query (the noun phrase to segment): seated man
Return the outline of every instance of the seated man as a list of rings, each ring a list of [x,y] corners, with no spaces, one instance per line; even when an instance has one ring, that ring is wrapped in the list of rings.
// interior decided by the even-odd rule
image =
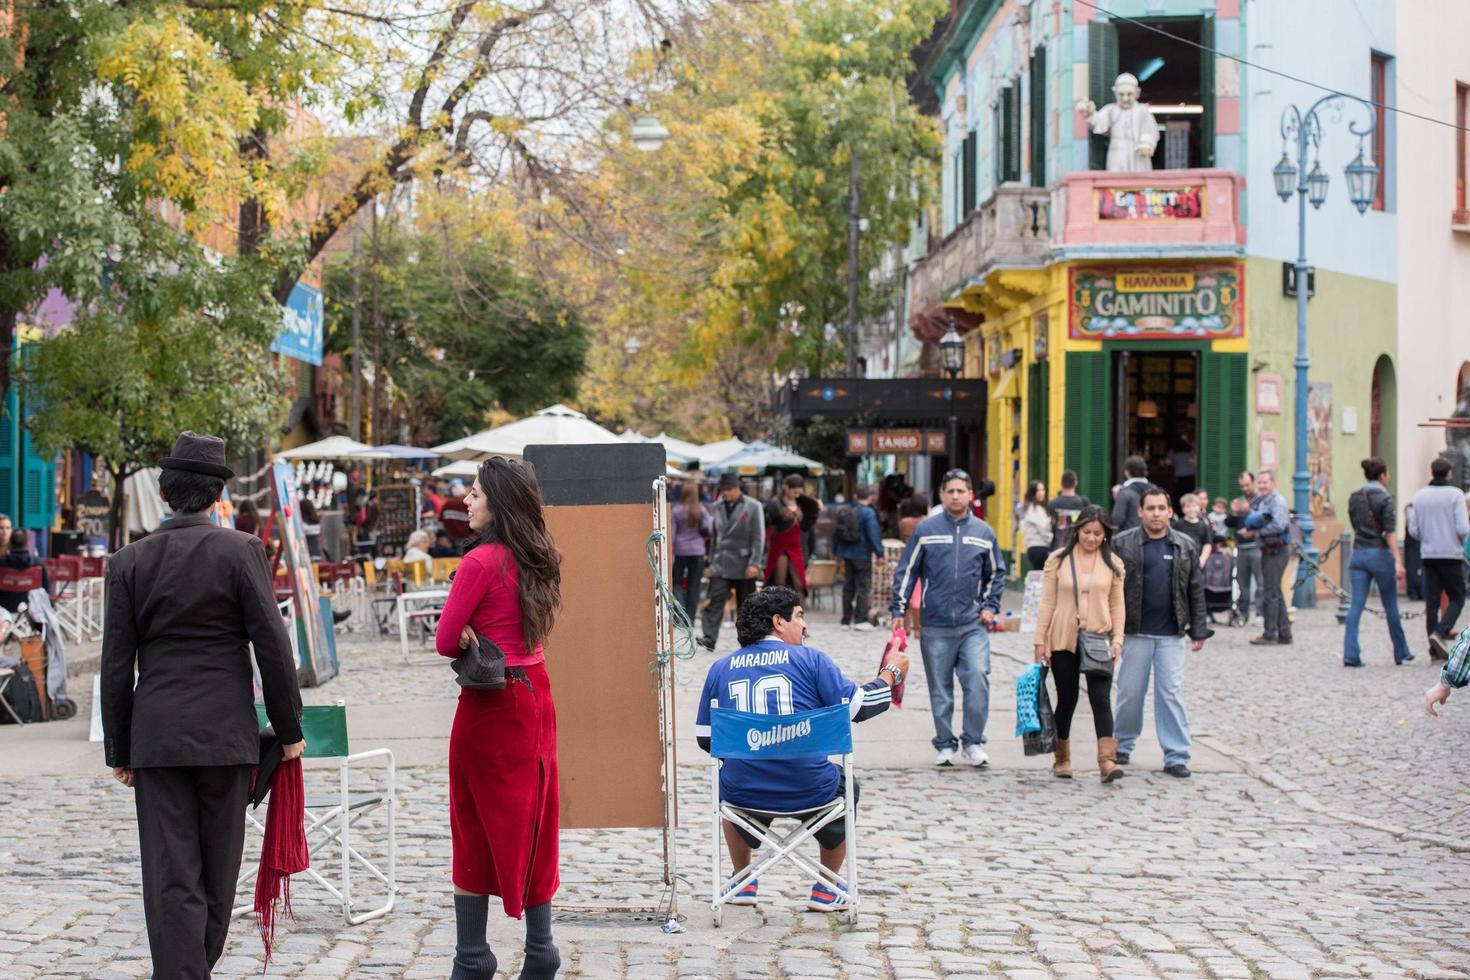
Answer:
[[[737,636],[743,648],[715,662],[709,670],[700,700],[696,728],[697,741],[706,752],[710,749],[710,701],[717,698],[720,709],[783,715],[804,712],[839,704],[846,698],[854,721],[863,721],[889,708],[892,687],[901,682],[909,662],[901,652],[881,669],[876,679],[861,686],[845,677],[827,654],[802,645],[807,629],[798,594],[785,587],[771,587],[747,597],[737,612]],[[737,807],[778,812],[811,811],[826,804],[845,791],[844,772],[824,757],[772,760],[726,759],[720,771],[720,798]],[[837,820],[816,833],[822,865],[839,874],[846,852],[844,823]],[[723,830],[736,874],[749,865],[757,839],[726,821]],[[847,909],[847,895],[821,880],[812,886],[808,908],[831,913]],[[752,881],[732,900],[732,904],[755,905],[758,897],[758,881]]]
[[[43,562],[30,551],[29,538],[25,530],[17,528],[11,532],[8,543],[10,551],[0,556],[0,568],[8,568],[22,571],[32,567],[40,567],[42,575],[42,586],[49,594],[51,589],[50,575]],[[16,592],[0,592],[0,606],[12,613],[16,611],[20,604],[27,601],[25,593]]]

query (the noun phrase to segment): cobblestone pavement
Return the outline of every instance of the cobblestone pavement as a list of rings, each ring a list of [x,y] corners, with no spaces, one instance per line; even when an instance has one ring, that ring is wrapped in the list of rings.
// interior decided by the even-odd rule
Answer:
[[[680,899],[688,932],[666,936],[652,923],[624,914],[558,913],[556,928],[569,977],[696,978],[1172,977],[1287,978],[1354,976],[1470,977],[1470,854],[1456,847],[1470,801],[1470,696],[1455,694],[1441,720],[1425,718],[1418,703],[1435,672],[1423,658],[1395,669],[1376,620],[1365,621],[1365,670],[1340,668],[1340,632],[1328,609],[1300,615],[1292,648],[1249,648],[1247,630],[1223,630],[1191,663],[1186,692],[1198,740],[1238,759],[1242,772],[1200,773],[1185,782],[1137,767],[1111,787],[1083,777],[1068,783],[1001,762],[1010,720],[991,719],[992,770],[933,771],[926,751],[905,768],[864,769],[859,853],[865,900],[854,928],[801,909],[808,882],[789,869],[763,878],[761,907],[729,910],[717,931],[699,897],[708,888],[707,767],[685,755],[681,764]],[[0,783],[0,977],[135,977],[148,975],[130,794],[100,773],[29,777]],[[297,880],[295,922],[283,921],[271,974],[296,977],[446,977],[453,945],[445,768],[427,764],[399,770],[399,906],[385,918],[346,928],[316,888]],[[656,901],[657,835],[641,831],[567,831],[563,836],[563,905]],[[395,647],[345,640],[342,675],[306,699],[382,705],[446,698],[445,671],[400,665]],[[878,635],[846,633],[818,613],[813,644],[830,650],[853,677],[867,676],[876,660]],[[259,942],[247,917],[236,922],[218,977],[260,975]],[[992,697],[1002,702],[1029,651],[1028,638],[1005,633],[996,637]],[[492,915],[491,939],[506,971],[518,966],[517,923]],[[680,689],[698,687],[707,657],[680,668]],[[361,838],[368,853],[382,844],[380,824],[369,824]],[[1090,750],[1085,717],[1079,723],[1079,756]],[[922,676],[910,709],[922,710]]]

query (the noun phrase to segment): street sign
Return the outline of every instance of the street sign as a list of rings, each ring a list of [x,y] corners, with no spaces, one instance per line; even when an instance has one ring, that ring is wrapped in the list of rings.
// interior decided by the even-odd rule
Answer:
[[[847,454],[851,456],[863,456],[873,454],[916,455],[928,454],[941,455],[947,452],[947,434],[942,430],[896,429],[848,429],[847,434]]]

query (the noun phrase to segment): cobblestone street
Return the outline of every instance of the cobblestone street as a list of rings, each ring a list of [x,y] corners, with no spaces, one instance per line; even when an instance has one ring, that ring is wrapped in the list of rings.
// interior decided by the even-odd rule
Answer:
[[[1148,730],[1125,780],[1106,788],[1096,781],[1086,707],[1074,726],[1079,779],[1058,782],[1012,738],[1015,674],[1029,657],[1029,636],[995,635],[988,770],[933,770],[921,667],[903,707],[858,729],[858,768],[863,784],[858,843],[864,902],[855,928],[803,910],[808,882],[790,869],[764,878],[759,909],[729,909],[719,930],[708,915],[708,766],[691,743],[680,743],[679,908],[688,931],[667,936],[645,917],[563,910],[556,917],[566,976],[652,978],[1211,976],[1234,978],[1336,976],[1470,977],[1470,856],[1460,836],[1470,809],[1470,700],[1457,693],[1437,722],[1419,704],[1436,671],[1422,653],[1412,665],[1393,667],[1380,620],[1365,618],[1365,670],[1341,669],[1341,633],[1329,607],[1300,615],[1292,648],[1253,648],[1246,629],[1224,629],[1192,660],[1186,688],[1196,740],[1195,778],[1181,781],[1162,774]],[[130,793],[104,773],[99,746],[85,746],[87,698],[79,720],[1,732],[11,758],[32,758],[0,791],[6,829],[0,847],[0,976],[145,977],[148,972]],[[299,879],[293,889],[297,919],[283,920],[270,973],[287,977],[446,977],[453,945],[444,753],[454,690],[447,668],[402,664],[395,645],[342,638],[342,676],[306,695],[311,702],[345,699],[354,712],[354,751],[388,741],[399,755],[398,906],[385,918],[347,928],[316,887]],[[563,906],[655,902],[659,887],[658,834],[648,831],[567,831],[563,838]],[[865,678],[876,662],[883,635],[842,632],[829,613],[817,613],[811,643],[832,653],[852,677]],[[260,975],[260,942],[250,917],[237,920],[218,977]],[[491,941],[508,976],[519,966],[518,924],[492,914]],[[679,666],[681,736],[685,734],[708,655]],[[364,851],[381,846],[381,824],[368,824]],[[427,716],[433,724],[410,731],[405,719]],[[719,651],[733,649],[733,630],[725,629]]]

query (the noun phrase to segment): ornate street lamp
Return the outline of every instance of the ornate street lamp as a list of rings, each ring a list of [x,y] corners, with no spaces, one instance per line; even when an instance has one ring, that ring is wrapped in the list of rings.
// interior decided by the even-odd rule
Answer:
[[[948,317],[948,328],[938,344],[944,369],[949,376],[950,383],[945,390],[945,395],[950,411],[948,422],[948,452],[951,469],[958,467],[957,416],[955,412],[953,385],[963,368],[965,342],[956,329],[954,316],[951,312]]]
[[[1377,114],[1373,104],[1353,96],[1331,94],[1318,99],[1305,113],[1292,104],[1283,111],[1281,122],[1284,155],[1273,170],[1274,187],[1283,201],[1288,201],[1294,188],[1298,197],[1298,257],[1296,262],[1297,350],[1295,361],[1295,469],[1293,473],[1293,504],[1303,536],[1302,552],[1304,569],[1299,575],[1293,602],[1299,608],[1315,606],[1315,568],[1319,553],[1313,541],[1314,522],[1310,510],[1310,478],[1308,460],[1308,357],[1307,304],[1310,267],[1306,255],[1306,233],[1307,201],[1318,209],[1326,199],[1330,180],[1317,158],[1310,173],[1306,169],[1309,157],[1317,157],[1323,133],[1323,122],[1318,110],[1329,105],[1339,113],[1345,103],[1357,102],[1367,113],[1366,128],[1349,120],[1348,131],[1359,138],[1359,156],[1345,168],[1349,198],[1361,215],[1375,197],[1378,168],[1363,156],[1362,142],[1377,126]],[[1295,147],[1295,164],[1288,151]]]

